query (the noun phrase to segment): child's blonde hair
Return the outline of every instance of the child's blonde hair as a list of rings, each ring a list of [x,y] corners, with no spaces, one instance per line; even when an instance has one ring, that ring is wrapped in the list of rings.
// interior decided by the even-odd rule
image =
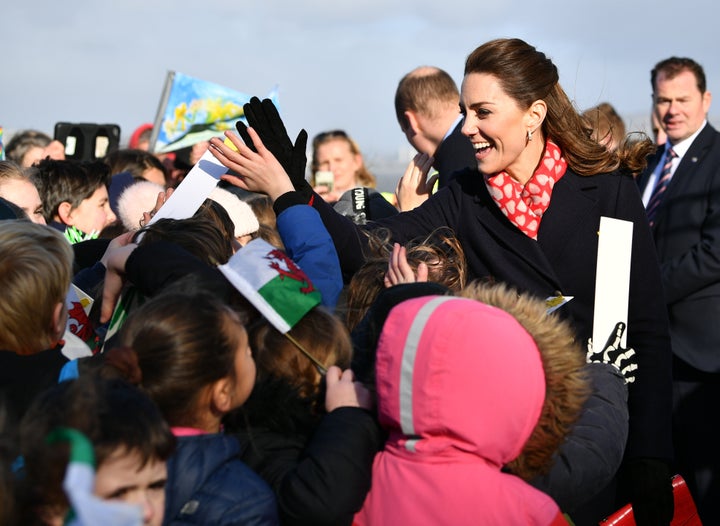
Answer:
[[[64,303],[72,278],[73,251],[70,245],[60,232],[46,226],[18,220],[0,221],[0,289],[4,298],[0,305],[0,349],[11,351],[24,355],[37,353],[54,345],[53,320],[58,303]]]

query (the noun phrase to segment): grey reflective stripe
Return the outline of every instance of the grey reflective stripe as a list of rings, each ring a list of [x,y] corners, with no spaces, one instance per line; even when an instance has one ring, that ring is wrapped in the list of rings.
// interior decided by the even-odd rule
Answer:
[[[406,440],[405,445],[405,449],[413,453],[417,452],[416,451],[415,446],[419,439],[415,438],[411,439]]]
[[[408,332],[403,350],[400,374],[399,400],[401,429],[404,435],[411,436],[415,435],[412,398],[414,366],[418,345],[424,329],[429,318],[437,307],[446,301],[456,299],[452,296],[441,296],[428,301],[417,313]],[[414,451],[414,446],[417,440],[408,440],[405,447],[410,451]]]

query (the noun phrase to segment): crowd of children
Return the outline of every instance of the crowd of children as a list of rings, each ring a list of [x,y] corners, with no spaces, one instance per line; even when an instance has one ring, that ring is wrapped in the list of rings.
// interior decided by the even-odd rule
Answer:
[[[159,159],[140,149],[119,150],[91,163],[65,159],[48,143],[35,145],[37,159],[0,162],[0,485],[0,524],[92,524],[98,515],[108,524],[340,525],[427,524],[584,524],[586,508],[621,472],[640,401],[628,406],[628,384],[644,382],[635,351],[622,345],[625,323],[605,342],[586,347],[587,297],[572,302],[574,318],[558,297],[542,297],[534,277],[504,278],[500,267],[484,268],[481,250],[497,251],[499,264],[509,261],[501,232],[482,234],[497,244],[490,249],[468,234],[470,213],[501,218],[465,195],[479,183],[462,177],[415,212],[392,211],[378,229],[321,203],[331,192],[305,180],[306,133],[292,143],[272,102],[253,99],[244,108],[248,124],[229,136],[235,149],[213,138],[209,149],[230,172],[197,208],[180,218],[154,217],[184,182]],[[319,168],[335,163],[330,147],[354,144],[344,133],[332,132],[314,142]],[[522,147],[545,149],[540,127],[548,107],[536,106]],[[476,90],[489,76],[480,64],[467,77]],[[502,218],[522,242],[538,236]],[[426,176],[432,159],[424,156],[417,175]],[[438,226],[428,213],[445,214],[448,224]],[[467,113],[479,111],[472,100],[464,102]],[[533,259],[539,254],[528,252],[515,257]],[[613,164],[583,142],[601,161]]]

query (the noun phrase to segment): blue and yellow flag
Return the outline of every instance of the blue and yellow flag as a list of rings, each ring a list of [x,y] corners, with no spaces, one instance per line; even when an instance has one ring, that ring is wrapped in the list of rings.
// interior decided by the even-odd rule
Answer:
[[[168,153],[223,134],[225,130],[234,129],[236,121],[244,119],[243,105],[250,101],[251,95],[236,91],[217,84],[176,72],[170,70],[168,74],[155,121],[151,141],[152,151],[156,153]],[[267,95],[277,106],[277,86]]]

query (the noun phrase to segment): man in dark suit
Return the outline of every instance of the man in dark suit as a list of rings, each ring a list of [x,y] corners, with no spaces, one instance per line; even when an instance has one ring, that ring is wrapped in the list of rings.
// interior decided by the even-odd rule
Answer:
[[[397,88],[395,98],[395,106],[398,122],[409,143],[419,152],[434,157],[433,167],[439,174],[439,187],[447,186],[455,173],[466,168],[476,168],[475,153],[471,143],[461,132],[462,120],[459,110],[459,92],[455,83],[448,73],[436,67],[422,66],[411,71],[402,78]]]
[[[697,503],[701,517],[706,524],[720,524],[720,450],[717,446],[715,409],[720,405],[720,135],[706,120],[711,100],[702,67],[692,59],[672,57],[657,63],[651,74],[655,113],[668,140],[651,159],[647,170],[638,179],[659,258],[669,318],[673,352],[674,398],[673,433],[677,471],[686,478]]]

